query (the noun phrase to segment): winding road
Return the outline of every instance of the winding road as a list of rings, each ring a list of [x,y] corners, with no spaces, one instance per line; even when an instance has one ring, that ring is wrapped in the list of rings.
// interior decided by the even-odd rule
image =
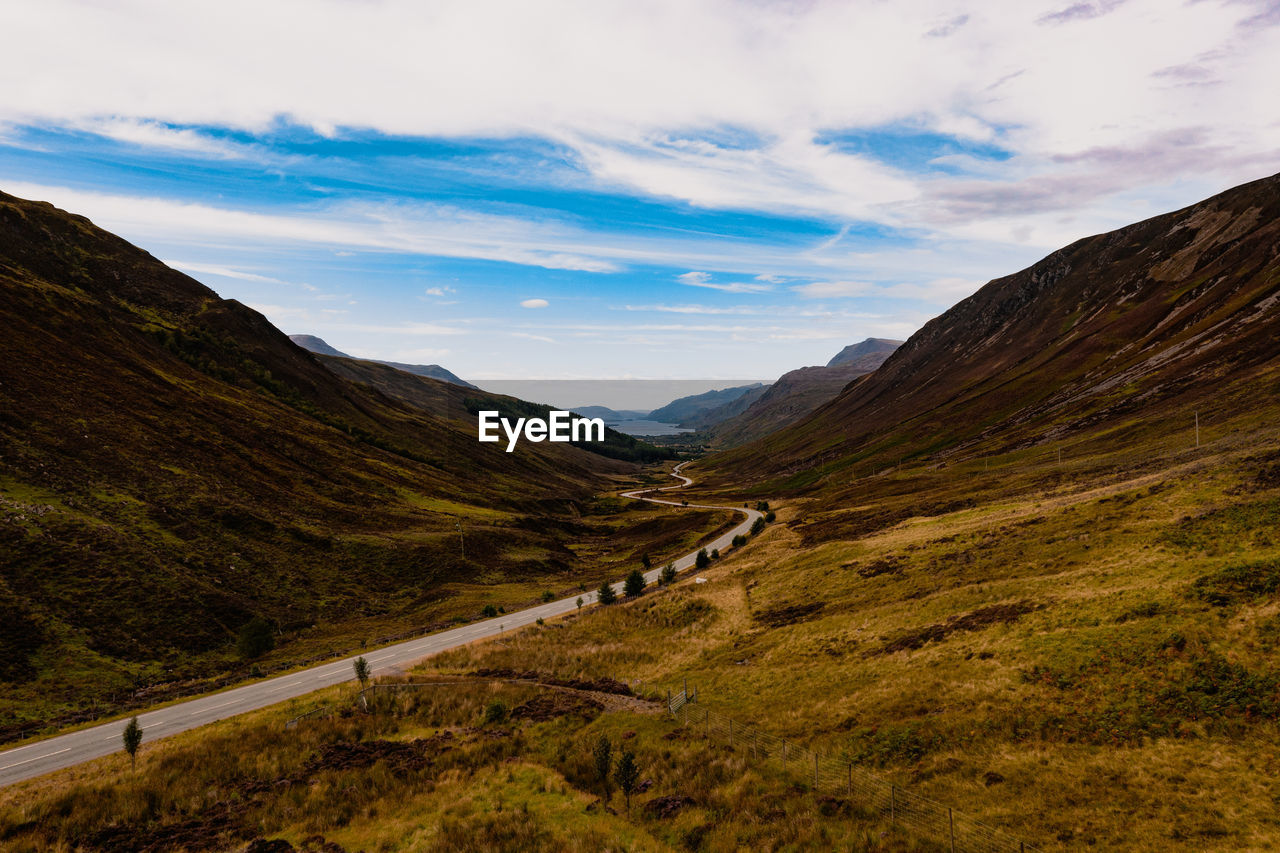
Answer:
[[[354,656],[175,704],[137,715],[146,743],[352,680]],[[124,720],[116,720],[0,752],[0,787],[68,767],[121,750]],[[578,595],[362,653],[375,672],[410,666],[440,652],[576,610]],[[753,509],[688,503],[688,508],[729,509],[745,514],[746,520],[704,547],[710,550],[728,548],[734,536],[746,533],[761,513]],[[643,496],[653,492],[664,492],[689,486],[693,481],[680,473],[683,463],[673,469],[672,475],[683,482],[678,485],[654,489],[642,489],[624,493],[623,497],[678,507],[686,506],[683,502]],[[683,571],[695,565],[695,551],[674,561],[676,571]],[[652,583],[659,578],[661,567],[645,572],[646,581]],[[596,603],[596,591],[581,594],[584,605]],[[615,591],[622,594],[622,582],[613,584]]]

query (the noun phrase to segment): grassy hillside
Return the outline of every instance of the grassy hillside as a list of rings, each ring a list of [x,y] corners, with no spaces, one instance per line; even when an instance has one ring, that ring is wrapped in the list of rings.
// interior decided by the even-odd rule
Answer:
[[[1091,459],[997,457],[975,470],[906,468],[878,478],[885,490],[867,496],[867,511],[885,510],[858,530],[812,542],[796,520],[822,508],[803,499],[782,507],[778,523],[703,573],[710,583],[693,583],[438,657],[413,677],[474,679],[449,689],[421,688],[366,713],[357,708],[350,689],[148,747],[135,777],[121,755],[0,793],[0,821],[16,827],[9,843],[33,850],[56,849],[58,839],[145,831],[157,842],[198,830],[242,842],[256,836],[285,839],[298,848],[316,834],[347,849],[447,849],[465,838],[472,849],[775,849],[946,850],[946,844],[908,834],[858,799],[827,789],[815,793],[804,768],[756,760],[748,748],[678,727],[644,704],[564,692],[547,685],[626,679],[634,691],[660,696],[686,678],[699,689],[699,705],[804,747],[820,748],[1043,850],[1265,850],[1280,843],[1280,821],[1274,808],[1280,680],[1273,653],[1280,638],[1280,449],[1275,424],[1260,420],[1206,433],[1203,447]],[[602,733],[637,755],[647,785],[627,809],[617,792],[603,810],[591,767],[591,748]],[[332,701],[334,715],[280,735],[282,720]],[[543,686],[490,684],[498,674],[535,672]],[[919,511],[900,517],[894,494],[917,494]],[[963,507],[929,508],[953,490],[967,494]]]
[[[636,467],[569,446],[524,443],[511,455],[475,441],[474,425],[397,400],[365,385],[342,380],[253,311],[217,294],[84,219],[43,204],[0,195],[0,533],[0,736],[12,736],[52,722],[71,722],[161,696],[213,686],[255,667],[266,669],[476,612],[484,602],[532,599],[547,587],[573,587],[585,569],[575,549],[597,535],[583,513],[593,496],[633,476]],[[268,622],[278,651],[252,662],[236,652],[237,635],[256,618]]]
[[[877,370],[798,424],[721,455],[702,469],[702,478],[721,480],[733,490],[753,482],[769,493],[827,493],[833,502],[857,501],[847,485],[867,473],[910,461],[946,466],[983,455],[1044,446],[1065,439],[1068,454],[1086,455],[1126,446],[1138,452],[1192,426],[1196,414],[1220,423],[1251,407],[1275,405],[1280,380],[1280,255],[1280,175],[1247,184],[1185,209],[1076,242],[1023,271],[992,282],[920,329]]]

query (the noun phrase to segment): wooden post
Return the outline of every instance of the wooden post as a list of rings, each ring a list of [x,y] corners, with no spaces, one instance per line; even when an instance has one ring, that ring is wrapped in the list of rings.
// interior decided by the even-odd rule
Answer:
[[[896,786],[891,785],[891,822],[896,821]]]
[[[951,853],[955,853],[955,837],[954,828],[953,811],[949,806],[948,810],[950,841],[950,847]]]
[[[819,788],[819,756],[815,751],[814,758],[814,785],[815,793]]]

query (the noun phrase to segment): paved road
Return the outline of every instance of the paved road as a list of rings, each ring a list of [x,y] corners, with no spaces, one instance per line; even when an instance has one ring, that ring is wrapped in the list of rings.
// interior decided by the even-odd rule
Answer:
[[[146,743],[235,715],[254,710],[354,679],[353,656],[282,676],[190,700],[137,715]],[[38,776],[121,750],[124,721],[114,721],[0,752],[0,787]],[[438,653],[512,629],[576,610],[578,595],[363,653],[374,672],[406,667]],[[693,508],[733,509],[746,515],[745,521],[706,546],[708,550],[727,548],[735,535],[746,533],[760,513],[753,509],[689,504]],[[679,473],[685,462],[675,468],[673,475],[682,481],[678,486],[634,491],[623,496],[673,506],[683,506],[682,502],[642,496],[648,493],[683,488],[693,481]],[[675,560],[676,569],[682,571],[695,565],[696,552]],[[595,603],[597,593],[593,591],[581,595],[585,605]],[[644,573],[648,582],[657,581],[661,567]],[[621,581],[613,586],[620,595],[623,589]]]

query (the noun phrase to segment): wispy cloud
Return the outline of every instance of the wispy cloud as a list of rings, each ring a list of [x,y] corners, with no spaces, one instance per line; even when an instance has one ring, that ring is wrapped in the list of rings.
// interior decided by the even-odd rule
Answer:
[[[774,289],[773,285],[760,277],[754,282],[737,282],[719,283],[711,281],[712,277],[709,273],[698,271],[692,271],[677,276],[677,280],[684,285],[716,290],[727,293],[747,294],[752,293],[765,293]]]

